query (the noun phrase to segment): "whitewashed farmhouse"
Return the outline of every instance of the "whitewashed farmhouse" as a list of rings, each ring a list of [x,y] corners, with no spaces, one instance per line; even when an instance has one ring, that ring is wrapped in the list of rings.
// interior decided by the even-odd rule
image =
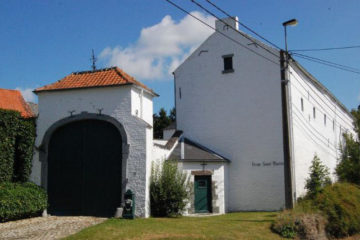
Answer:
[[[190,174],[194,185],[194,197],[187,213],[201,212],[222,213],[231,211],[268,210],[277,210],[292,206],[296,198],[304,194],[305,180],[308,176],[308,170],[315,153],[328,166],[333,174],[339,155],[338,149],[345,131],[353,132],[352,117],[348,110],[336,98],[332,93],[294,60],[290,59],[289,66],[286,72],[282,71],[280,52],[243,33],[239,34],[237,22],[232,18],[228,18],[223,21],[216,21],[216,31],[197,48],[174,72],[176,117],[177,121],[177,144],[167,158],[176,158],[183,169]],[[225,34],[238,42],[225,38],[221,33]],[[288,81],[284,81],[282,74],[287,74]],[[170,145],[165,141],[162,145]]]
[[[189,174],[195,191],[185,213],[223,213],[232,211],[277,210],[292,206],[296,199],[304,193],[304,186],[310,164],[315,154],[333,171],[339,157],[339,147],[344,132],[352,132],[352,115],[323,85],[294,60],[290,59],[288,68],[284,68],[284,54],[239,31],[237,23],[233,18],[216,21],[216,31],[189,56],[174,72],[176,119],[176,125],[164,130],[165,140],[153,140],[153,98],[158,95],[117,67],[113,68],[73,73],[58,81],[35,90],[39,100],[39,112],[37,124],[36,152],[33,161],[31,180],[47,189],[49,197],[49,212],[54,214],[73,215],[113,215],[118,207],[123,206],[125,190],[131,189],[135,194],[135,215],[147,218],[150,214],[149,201],[149,183],[152,163],[176,158],[181,169]]]

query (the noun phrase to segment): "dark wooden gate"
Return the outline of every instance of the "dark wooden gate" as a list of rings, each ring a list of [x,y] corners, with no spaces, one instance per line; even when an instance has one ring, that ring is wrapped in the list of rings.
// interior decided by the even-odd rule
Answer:
[[[121,200],[121,184],[122,142],[120,133],[113,125],[105,121],[93,120],[85,120],[76,122],[70,123],[57,129],[52,136],[49,144],[48,161],[48,181],[49,211],[51,214],[66,215],[112,216],[115,212],[116,208],[120,206]]]

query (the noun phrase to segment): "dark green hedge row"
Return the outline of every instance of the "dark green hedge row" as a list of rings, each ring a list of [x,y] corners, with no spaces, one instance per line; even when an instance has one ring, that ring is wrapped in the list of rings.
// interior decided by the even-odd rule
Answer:
[[[26,182],[28,183],[0,183],[0,222],[25,218],[30,217],[37,216],[41,214],[43,210],[47,208],[47,194],[43,189],[32,183]]]
[[[35,119],[23,119],[17,111],[0,110],[0,182],[23,182],[27,181],[31,172],[31,165],[33,154],[33,150],[36,132],[35,131]]]

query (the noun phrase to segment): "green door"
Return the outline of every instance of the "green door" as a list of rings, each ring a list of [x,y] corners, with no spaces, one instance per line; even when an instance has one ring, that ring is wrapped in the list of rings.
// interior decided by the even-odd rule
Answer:
[[[195,192],[194,190],[195,196],[195,212],[198,213],[210,213],[212,209],[211,204],[212,197],[211,196],[211,176],[195,176]]]

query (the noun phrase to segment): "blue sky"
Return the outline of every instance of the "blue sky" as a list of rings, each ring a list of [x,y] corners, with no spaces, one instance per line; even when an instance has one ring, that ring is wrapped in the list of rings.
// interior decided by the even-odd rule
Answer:
[[[28,100],[37,101],[31,94],[31,89],[59,80],[71,72],[89,70],[91,49],[95,50],[98,59],[97,68],[118,65],[161,95],[153,101],[155,112],[162,106],[169,110],[173,105],[173,80],[171,72],[183,59],[211,33],[209,29],[194,21],[163,0],[104,0],[100,1],[70,0],[57,1],[29,0],[2,0],[0,4],[0,88],[21,89]],[[299,22],[298,26],[289,29],[288,34],[289,49],[319,48],[360,45],[360,13],[360,0],[265,0],[229,1],[212,0],[217,4],[253,29],[280,46],[284,46],[282,22],[292,18],[297,18]],[[303,66],[327,87],[350,109],[360,104],[360,75],[346,72],[303,60],[297,59]],[[306,52],[305,54],[360,69],[360,49],[347,50],[316,52]],[[196,15],[213,25],[213,20],[188,0],[173,0],[190,11],[196,11]],[[204,0],[198,1],[209,7]]]

